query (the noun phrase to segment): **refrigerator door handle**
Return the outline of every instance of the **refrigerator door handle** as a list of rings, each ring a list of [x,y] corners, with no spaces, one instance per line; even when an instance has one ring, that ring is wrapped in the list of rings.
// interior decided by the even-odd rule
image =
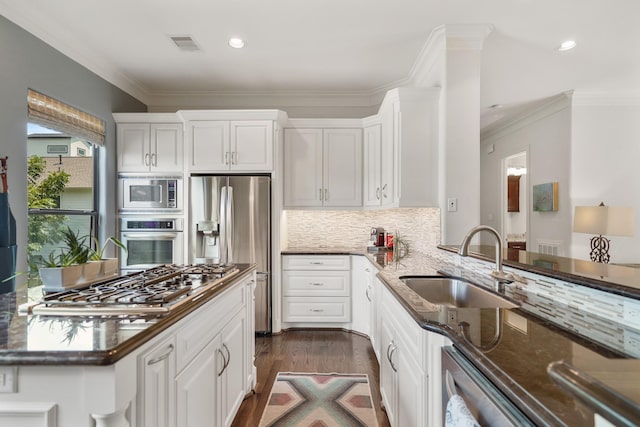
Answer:
[[[226,261],[225,264],[231,264],[235,262],[233,258],[234,251],[233,248],[234,224],[234,206],[233,191],[233,187],[227,186],[227,203],[226,224],[227,232],[226,236],[227,240]]]
[[[268,272],[256,272],[256,275],[261,275],[268,276],[271,274]]]

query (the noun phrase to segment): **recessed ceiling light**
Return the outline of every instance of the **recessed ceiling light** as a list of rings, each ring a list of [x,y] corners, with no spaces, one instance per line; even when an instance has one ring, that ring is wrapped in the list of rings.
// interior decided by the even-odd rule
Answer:
[[[558,48],[559,51],[566,51],[572,49],[576,47],[576,42],[573,40],[568,40],[563,42],[562,42]]]
[[[239,49],[243,48],[245,44],[243,40],[240,38],[230,38],[228,44],[233,48]]]

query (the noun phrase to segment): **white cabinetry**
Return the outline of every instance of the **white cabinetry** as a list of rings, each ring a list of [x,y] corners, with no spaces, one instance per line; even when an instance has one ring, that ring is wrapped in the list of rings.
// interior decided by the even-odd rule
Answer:
[[[364,137],[364,196],[363,205],[366,207],[383,207],[390,206],[394,203],[393,166],[394,157],[393,120],[386,120],[389,116],[381,115],[372,117],[371,124],[365,124],[363,131]]]
[[[353,207],[362,205],[362,130],[349,128],[322,129],[316,128],[289,128],[285,130],[284,147],[284,207]]]
[[[394,160],[393,169],[393,205],[400,207],[411,207],[438,206],[438,106],[439,88],[398,88],[388,92],[382,104],[380,111],[384,125],[383,126],[383,140],[392,138],[393,156]]]
[[[139,357],[139,364],[138,369],[140,374],[138,399],[140,403],[140,409],[138,413],[138,425],[147,426],[168,427],[174,425],[173,421],[175,405],[174,389],[173,385],[175,374],[175,335],[170,336],[153,346]]]
[[[372,279],[372,266],[368,259],[363,256],[351,256],[352,266],[352,288],[351,299],[352,321],[350,329],[368,336],[371,334],[371,307],[372,301],[371,297]]]
[[[181,123],[169,123],[143,122],[147,120],[166,120],[170,118],[162,115],[150,115],[114,114],[117,124],[117,172],[183,172],[183,128]],[[127,120],[138,120],[142,122],[132,123]]]
[[[381,361],[380,349],[381,337],[380,339],[381,317],[381,291],[382,285],[380,281],[376,276],[377,270],[370,262],[369,282],[367,295],[370,300],[370,309],[369,336],[373,349],[378,361]]]
[[[442,346],[450,345],[450,341],[442,335],[424,330],[418,325],[386,287],[380,283],[378,296],[381,300],[380,305],[381,312],[380,335],[380,388],[383,401],[391,426],[413,426],[420,427],[443,425],[441,405],[441,360],[439,352]]]
[[[351,319],[351,308],[350,257],[345,255],[313,256],[289,255],[283,257],[283,322],[322,323],[348,323]]]
[[[139,357],[140,369],[138,404],[138,426],[201,426],[206,425],[227,426],[231,424],[244,397],[254,385],[253,352],[254,326],[248,321],[248,313],[253,313],[253,301],[254,281],[253,276],[248,276],[184,319],[174,333]]]
[[[395,304],[389,299],[394,297],[385,289],[382,293],[383,302],[381,331],[382,353],[380,383],[382,397],[391,426],[428,426],[427,419],[424,409],[427,398],[426,389],[427,379],[422,368],[424,337],[420,328],[408,315],[401,306]]]
[[[270,120],[244,120],[240,121],[208,120],[189,120],[187,124],[187,168],[189,172],[249,171],[271,171],[273,167],[273,157],[274,123]]]

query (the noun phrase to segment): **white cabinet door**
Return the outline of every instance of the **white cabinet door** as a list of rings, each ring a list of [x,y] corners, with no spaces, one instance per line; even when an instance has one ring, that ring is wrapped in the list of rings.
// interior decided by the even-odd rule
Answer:
[[[132,123],[117,124],[117,157],[118,163],[117,168],[118,172],[144,172],[149,170],[150,164],[149,142],[150,140],[150,127],[148,124]]]
[[[133,123],[122,123],[117,125],[117,142],[118,172],[147,172],[151,171],[166,172],[183,172],[183,146],[182,125],[173,123],[163,124]]]
[[[161,172],[182,172],[184,167],[183,162],[183,144],[182,125],[178,124],[151,124],[150,129],[150,170]]]
[[[381,125],[377,124],[364,128],[364,136],[364,195],[363,206],[380,206],[381,202]]]
[[[220,336],[218,335],[208,343],[203,349],[179,375],[176,379],[177,399],[177,426],[186,427],[197,427],[213,425],[218,425],[219,406],[218,402],[220,393],[218,375],[222,370],[224,365],[220,345]],[[156,424],[142,424],[149,426]]]
[[[305,207],[322,206],[323,194],[322,142],[323,136],[323,129],[286,129],[284,143],[284,206],[289,207]]]
[[[372,347],[379,363],[381,363],[381,354],[380,350],[381,344],[380,329],[381,317],[380,315],[381,311],[380,307],[381,295],[381,287],[382,285],[376,277],[375,267],[373,267],[369,262],[371,271],[370,286],[368,296],[371,300],[370,307],[370,334],[369,334]]]
[[[400,340],[398,347],[393,356],[396,362],[398,395],[397,393],[397,407],[396,416],[398,426],[427,426],[427,420],[424,411],[428,397],[425,393],[424,388],[424,375],[422,371],[403,346]],[[439,372],[433,374],[439,376]]]
[[[323,206],[337,207],[362,206],[362,133],[360,129],[325,129],[323,135],[323,181],[324,185],[323,196]]]
[[[207,172],[228,171],[231,159],[229,157],[230,146],[229,133],[229,121],[189,121],[187,127],[187,153],[188,157],[187,166],[187,172]]]
[[[381,324],[380,336],[382,347],[381,346],[380,369],[380,389],[382,400],[389,422],[392,427],[397,426],[397,381],[396,368],[393,364],[394,357],[394,353],[396,346],[394,339],[395,332],[391,324],[383,320]]]
[[[387,111],[382,114],[381,142],[380,151],[380,184],[381,206],[385,207],[393,205],[395,201],[394,190],[394,162],[397,155],[396,148],[396,141],[394,138],[394,133],[396,130],[392,112]]]
[[[247,341],[245,336],[246,330],[246,317],[244,311],[237,314],[227,325],[220,334],[221,338],[221,345],[220,350],[224,353],[225,359],[225,365],[219,379],[221,383],[221,396],[220,417],[223,426],[230,426],[241,403],[242,403],[245,393],[246,365],[244,356],[247,351],[246,345]]]
[[[273,168],[273,121],[233,121],[230,124],[230,134],[231,170],[258,171],[271,171]]]
[[[370,284],[370,263],[364,256],[352,256],[352,274],[351,279],[352,287],[351,291],[352,299],[352,320],[351,329],[368,336],[370,335],[371,307]]]
[[[138,425],[164,427],[169,427],[174,425],[173,419],[175,412],[174,384],[175,370],[175,347],[174,336],[172,335],[141,355],[139,359],[139,372],[144,378],[138,378],[138,384],[142,385],[138,398]]]

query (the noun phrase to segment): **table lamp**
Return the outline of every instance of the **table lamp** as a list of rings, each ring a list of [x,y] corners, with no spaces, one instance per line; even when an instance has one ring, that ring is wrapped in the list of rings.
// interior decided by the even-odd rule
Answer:
[[[578,233],[595,234],[596,236],[592,237],[590,242],[591,246],[590,259],[595,262],[608,263],[610,259],[609,251],[610,241],[604,235],[624,236],[629,237],[634,235],[634,213],[632,208],[628,207],[616,207],[606,206],[602,203],[598,206],[576,206],[573,225],[573,231]]]

